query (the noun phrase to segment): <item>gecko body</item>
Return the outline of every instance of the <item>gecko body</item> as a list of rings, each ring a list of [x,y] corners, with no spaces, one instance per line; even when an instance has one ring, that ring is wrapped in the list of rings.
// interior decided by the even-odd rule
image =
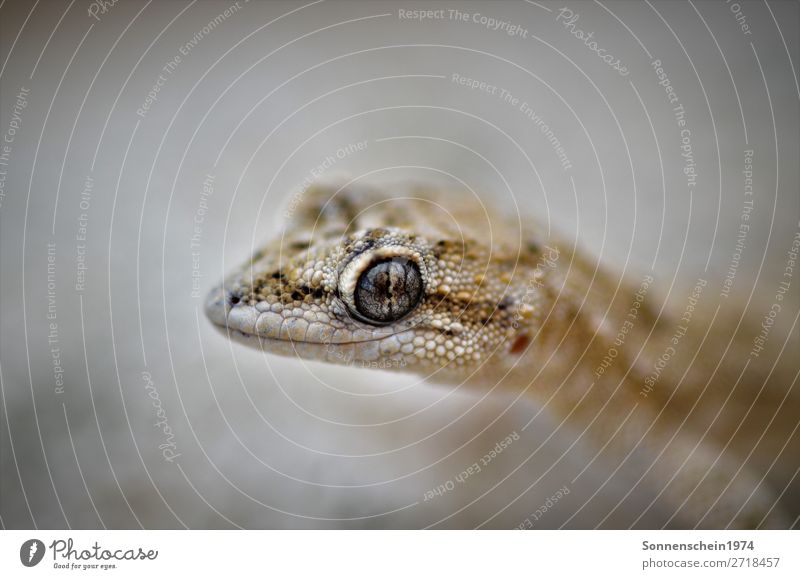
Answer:
[[[791,501],[777,502],[798,469],[797,401],[781,374],[739,376],[737,365],[723,361],[722,346],[735,360],[741,339],[722,344],[717,337],[708,338],[700,321],[659,315],[650,288],[652,277],[640,283],[620,282],[572,246],[543,234],[536,224],[499,214],[476,197],[410,186],[384,194],[370,188],[353,184],[341,187],[314,186],[291,204],[285,233],[267,244],[208,295],[206,314],[227,336],[273,353],[320,361],[414,372],[431,381],[458,386],[522,390],[564,420],[618,463],[639,460],[645,477],[674,515],[676,526],[751,528],[790,527]],[[687,303],[697,303],[701,297],[689,295]]]

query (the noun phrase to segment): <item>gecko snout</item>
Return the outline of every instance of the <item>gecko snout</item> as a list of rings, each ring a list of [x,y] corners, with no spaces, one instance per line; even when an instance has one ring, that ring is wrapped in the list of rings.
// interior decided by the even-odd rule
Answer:
[[[217,325],[224,326],[227,324],[228,315],[232,307],[233,307],[241,301],[241,296],[239,293],[230,291],[225,289],[224,285],[219,285],[210,291],[206,300],[205,307],[206,314],[211,321]]]

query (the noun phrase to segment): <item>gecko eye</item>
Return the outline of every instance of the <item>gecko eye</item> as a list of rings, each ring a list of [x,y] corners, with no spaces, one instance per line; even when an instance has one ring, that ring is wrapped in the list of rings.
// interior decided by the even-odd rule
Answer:
[[[394,257],[373,262],[361,274],[356,284],[353,299],[357,312],[368,320],[379,323],[389,323],[400,319],[414,309],[421,299],[423,286],[421,274],[418,266],[413,260],[402,257]]]

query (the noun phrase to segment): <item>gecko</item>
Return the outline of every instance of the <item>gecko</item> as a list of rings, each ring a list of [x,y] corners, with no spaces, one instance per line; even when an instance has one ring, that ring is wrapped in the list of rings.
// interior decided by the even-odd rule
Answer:
[[[206,316],[228,337],[271,353],[309,360],[420,374],[430,383],[503,392],[522,392],[598,448],[611,466],[640,462],[644,480],[671,514],[669,525],[681,528],[789,528],[798,513],[797,473],[800,461],[796,376],[770,365],[742,364],[749,346],[746,328],[706,324],[700,313],[708,281],[702,280],[686,295],[686,310],[670,313],[656,299],[652,275],[632,281],[604,268],[575,242],[564,242],[535,220],[499,211],[474,194],[414,184],[397,185],[385,190],[359,183],[311,185],[288,202],[283,230],[209,293],[205,303]]]

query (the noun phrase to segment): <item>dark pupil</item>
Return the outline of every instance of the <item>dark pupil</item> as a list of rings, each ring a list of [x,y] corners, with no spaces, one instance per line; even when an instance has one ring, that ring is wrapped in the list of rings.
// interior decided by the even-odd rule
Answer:
[[[419,268],[412,260],[393,258],[372,265],[358,280],[354,295],[356,308],[361,315],[376,322],[390,322],[400,319],[412,310],[420,300],[422,292],[422,282]]]

